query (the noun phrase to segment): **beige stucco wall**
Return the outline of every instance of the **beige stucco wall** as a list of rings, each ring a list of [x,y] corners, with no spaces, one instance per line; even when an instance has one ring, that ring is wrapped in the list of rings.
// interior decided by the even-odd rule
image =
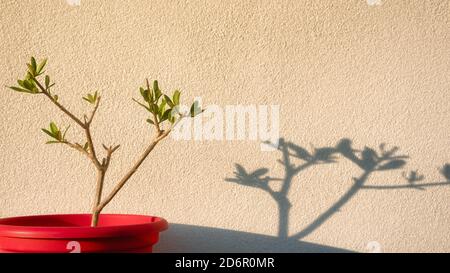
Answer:
[[[409,158],[404,169],[371,174],[366,185],[405,185],[401,172],[418,169],[426,177],[421,183],[444,182],[437,169],[450,161],[450,2],[442,0],[430,1],[381,0],[381,5],[369,5],[365,0],[345,1],[160,1],[82,0],[80,6],[72,6],[63,0],[1,0],[1,85],[11,85],[24,71],[29,56],[48,57],[48,72],[57,84],[54,90],[62,102],[80,116],[90,108],[80,99],[85,93],[99,89],[103,96],[103,103],[93,126],[95,142],[123,145],[114,157],[106,182],[108,190],[134,161],[151,137],[144,112],[131,101],[145,77],[157,78],[165,91],[180,88],[188,99],[201,95],[204,104],[231,105],[237,104],[280,105],[280,136],[304,148],[333,146],[342,138],[352,139],[355,148],[376,147],[382,142],[399,147]],[[228,182],[238,162],[249,171],[268,167],[270,177],[283,177],[285,168],[276,161],[282,158],[281,152],[262,152],[257,141],[176,141],[169,139],[158,147],[106,211],[160,215],[174,223],[172,230],[163,234],[159,251],[308,251],[312,245],[277,239],[278,215],[276,202],[265,191]],[[0,217],[33,214],[88,212],[91,206],[95,175],[91,163],[76,152],[58,145],[43,145],[47,137],[39,130],[51,120],[67,125],[70,121],[43,97],[17,94],[3,87],[0,125]],[[333,247],[365,252],[370,241],[379,242],[383,251],[450,251],[450,185],[415,189],[361,190],[334,214],[300,241],[314,243],[318,252]],[[293,235],[305,228],[347,192],[353,180],[363,172],[349,160],[339,156],[338,163],[314,166],[295,176],[289,196],[292,206],[289,221],[289,234]],[[73,125],[69,135],[73,138],[82,137]]]

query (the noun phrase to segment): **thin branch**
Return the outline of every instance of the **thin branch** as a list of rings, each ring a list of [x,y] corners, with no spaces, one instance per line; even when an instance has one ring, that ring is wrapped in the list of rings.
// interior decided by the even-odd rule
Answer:
[[[86,122],[87,124],[91,124],[92,120],[93,120],[94,116],[95,115],[97,110],[99,106],[101,97],[98,97],[96,103],[92,112],[91,113],[90,117],[88,118]]]
[[[50,95],[47,91],[40,83],[37,79],[33,77],[34,82],[36,83],[41,90],[41,94],[42,93],[46,96],[61,110],[66,114],[79,125],[83,128],[85,128],[85,124],[78,118],[68,110]]]
[[[107,146],[103,144],[103,148],[105,149],[107,153],[106,158],[103,159],[102,166],[106,169],[108,168],[111,160],[112,155],[120,146],[121,145],[117,145],[113,147],[112,146],[108,147]]]
[[[100,96],[98,99],[93,111],[90,116],[91,117],[84,116],[84,122],[82,121],[74,115],[56,100],[48,93],[47,89],[43,87],[41,83],[35,78],[33,78],[34,81],[41,90],[41,92],[45,95],[61,110],[85,130],[85,132],[90,152],[88,152],[83,149],[92,160],[97,169],[101,169],[101,165],[96,156],[95,147],[94,147],[90,130],[90,125],[95,114],[98,108],[100,101]]]
[[[160,131],[153,139],[150,144],[138,160],[133,166],[117,184],[106,198],[97,205],[94,209],[92,221],[91,225],[96,226],[98,219],[98,215],[103,209],[116,195],[123,187],[144,161],[160,141],[169,135],[172,130],[183,118],[187,117],[187,115],[180,115],[179,119],[175,122],[174,122],[170,128],[164,131]],[[121,146],[118,145],[114,147],[106,147],[106,145],[102,145],[107,151],[107,157],[104,162],[106,166],[108,165],[111,157],[111,154]]]
[[[92,138],[90,130],[90,125],[91,124],[87,123],[87,119],[85,116],[85,124],[86,126],[84,127],[85,133],[89,147],[89,156],[92,160],[97,169],[101,169],[102,167],[102,166],[98,160],[97,156],[96,155],[95,149]]]
[[[98,170],[102,168],[102,167],[100,164],[98,168],[97,165],[97,163],[99,163],[92,155],[89,151],[85,150],[79,143],[71,143],[67,141],[63,141],[65,142],[61,142],[61,143],[65,144],[74,149],[80,152],[85,155],[91,160]]]
[[[138,160],[133,166],[129,172],[125,174],[125,175],[118,183],[107,197],[99,204],[97,208],[97,212],[100,212],[116,195],[122,188],[133,174],[134,174],[150,153],[160,141],[166,137],[170,133],[171,129],[166,130],[162,132],[154,138],[150,144]]]
[[[101,169],[101,165],[96,156],[95,152],[95,148],[93,144],[92,137],[90,131],[90,125],[97,109],[99,105],[100,98],[98,98],[97,102],[93,111],[89,119],[84,115],[85,122],[83,122],[69,111],[49,94],[46,88],[45,89],[35,77],[33,79],[41,90],[42,93],[46,96],[61,110],[85,130],[90,152],[85,150],[80,146],[79,148],[76,144],[66,143],[70,146],[78,150],[82,150],[93,162],[97,169]]]
[[[90,158],[89,155],[89,154],[80,144],[76,143],[72,143],[65,141],[66,142],[62,142],[62,143],[67,145],[72,148],[75,149],[85,155]]]

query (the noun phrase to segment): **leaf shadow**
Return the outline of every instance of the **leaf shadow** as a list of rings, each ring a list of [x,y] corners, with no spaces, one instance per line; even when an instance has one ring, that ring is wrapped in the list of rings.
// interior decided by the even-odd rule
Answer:
[[[347,138],[341,139],[335,146],[314,148],[310,151],[292,142],[287,141],[281,138],[277,150],[281,152],[281,158],[278,162],[284,166],[284,177],[273,177],[269,175],[269,169],[264,167],[251,171],[246,170],[242,165],[235,163],[234,177],[224,179],[225,181],[240,185],[259,189],[269,194],[276,203],[278,210],[278,238],[284,240],[301,240],[319,228],[354,197],[361,190],[376,190],[411,189],[424,190],[428,187],[450,185],[450,164],[445,164],[440,173],[447,179],[442,182],[420,183],[425,178],[417,171],[403,172],[403,176],[407,183],[398,185],[386,185],[378,186],[366,185],[367,181],[371,175],[377,172],[384,172],[402,169],[406,164],[409,157],[406,155],[398,154],[399,148],[395,146],[388,149],[386,144],[382,143],[376,149],[366,146],[361,150],[353,149],[351,140]],[[337,163],[338,154],[358,166],[361,171],[360,175],[353,178],[353,182],[349,189],[335,202],[301,230],[291,235],[288,233],[290,216],[291,202],[288,197],[294,180],[301,172],[313,166],[321,164],[333,164]],[[273,180],[281,184],[280,190],[275,190],[269,185]],[[293,164],[293,158],[300,160],[300,164]]]

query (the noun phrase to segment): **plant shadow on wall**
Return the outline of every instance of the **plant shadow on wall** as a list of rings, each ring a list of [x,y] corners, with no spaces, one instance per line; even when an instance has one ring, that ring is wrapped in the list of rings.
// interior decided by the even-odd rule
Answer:
[[[281,139],[278,148],[282,154],[282,159],[278,161],[284,166],[284,176],[280,178],[273,178],[266,174],[270,171],[266,168],[261,168],[249,173],[241,165],[236,164],[235,178],[227,178],[226,181],[260,189],[268,193],[277,203],[279,220],[278,235],[279,240],[300,240],[311,234],[342,208],[346,204],[361,190],[415,189],[422,190],[428,187],[450,185],[450,164],[446,164],[440,171],[447,181],[428,183],[417,183],[425,179],[418,171],[404,172],[402,174],[408,184],[379,186],[365,185],[369,178],[373,173],[402,169],[409,157],[405,155],[397,155],[399,148],[395,147],[388,149],[385,144],[379,145],[379,151],[366,147],[362,150],[352,149],[352,143],[350,139],[341,139],[335,147],[314,148],[312,153],[293,143]],[[300,231],[292,235],[288,235],[289,215],[292,205],[288,197],[294,179],[301,172],[315,165],[337,163],[337,158],[339,154],[358,166],[361,170],[361,174],[353,180],[353,184],[337,201]],[[273,190],[268,183],[273,181],[281,182],[281,188],[277,191]],[[293,158],[299,159],[303,162],[298,165],[292,163]]]
[[[343,138],[333,147],[314,148],[311,152],[291,142],[281,139],[277,149],[282,153],[280,162],[284,168],[284,176],[279,178],[268,176],[269,168],[261,168],[250,172],[240,165],[236,164],[235,178],[225,178],[225,181],[256,188],[265,192],[276,202],[278,209],[278,236],[271,236],[205,227],[201,227],[178,224],[172,224],[167,236],[172,236],[171,240],[165,240],[163,235],[159,249],[166,251],[182,251],[199,252],[205,251],[218,252],[343,252],[347,250],[300,241],[320,227],[346,204],[361,190],[415,189],[420,190],[430,187],[450,185],[450,164],[445,164],[440,173],[445,177],[445,181],[429,183],[420,182],[425,178],[417,171],[401,172],[407,183],[391,185],[366,185],[371,175],[377,172],[383,172],[403,169],[409,156],[398,154],[399,147],[388,148],[385,144],[380,144],[377,150],[367,147],[361,150],[353,149],[351,140]],[[337,163],[338,154],[349,160],[361,169],[359,176],[354,178],[351,186],[337,201],[307,225],[300,231],[292,235],[288,235],[290,209],[292,205],[288,197],[290,191],[293,187],[294,181],[301,172],[315,165],[333,164]],[[269,185],[271,182],[280,184],[279,190],[275,190]],[[178,241],[177,245],[168,245],[168,241]],[[294,161],[302,161],[295,166]]]

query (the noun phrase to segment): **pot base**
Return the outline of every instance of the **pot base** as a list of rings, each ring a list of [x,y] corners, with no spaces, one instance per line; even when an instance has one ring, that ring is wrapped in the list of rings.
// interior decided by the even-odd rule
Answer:
[[[159,232],[168,229],[168,224],[166,220],[159,217],[139,215],[115,214],[100,214],[98,227],[90,227],[91,214],[66,214],[64,215],[42,215],[6,218],[0,219],[0,252],[17,253],[50,253],[121,252],[152,252],[152,247],[159,241]]]

